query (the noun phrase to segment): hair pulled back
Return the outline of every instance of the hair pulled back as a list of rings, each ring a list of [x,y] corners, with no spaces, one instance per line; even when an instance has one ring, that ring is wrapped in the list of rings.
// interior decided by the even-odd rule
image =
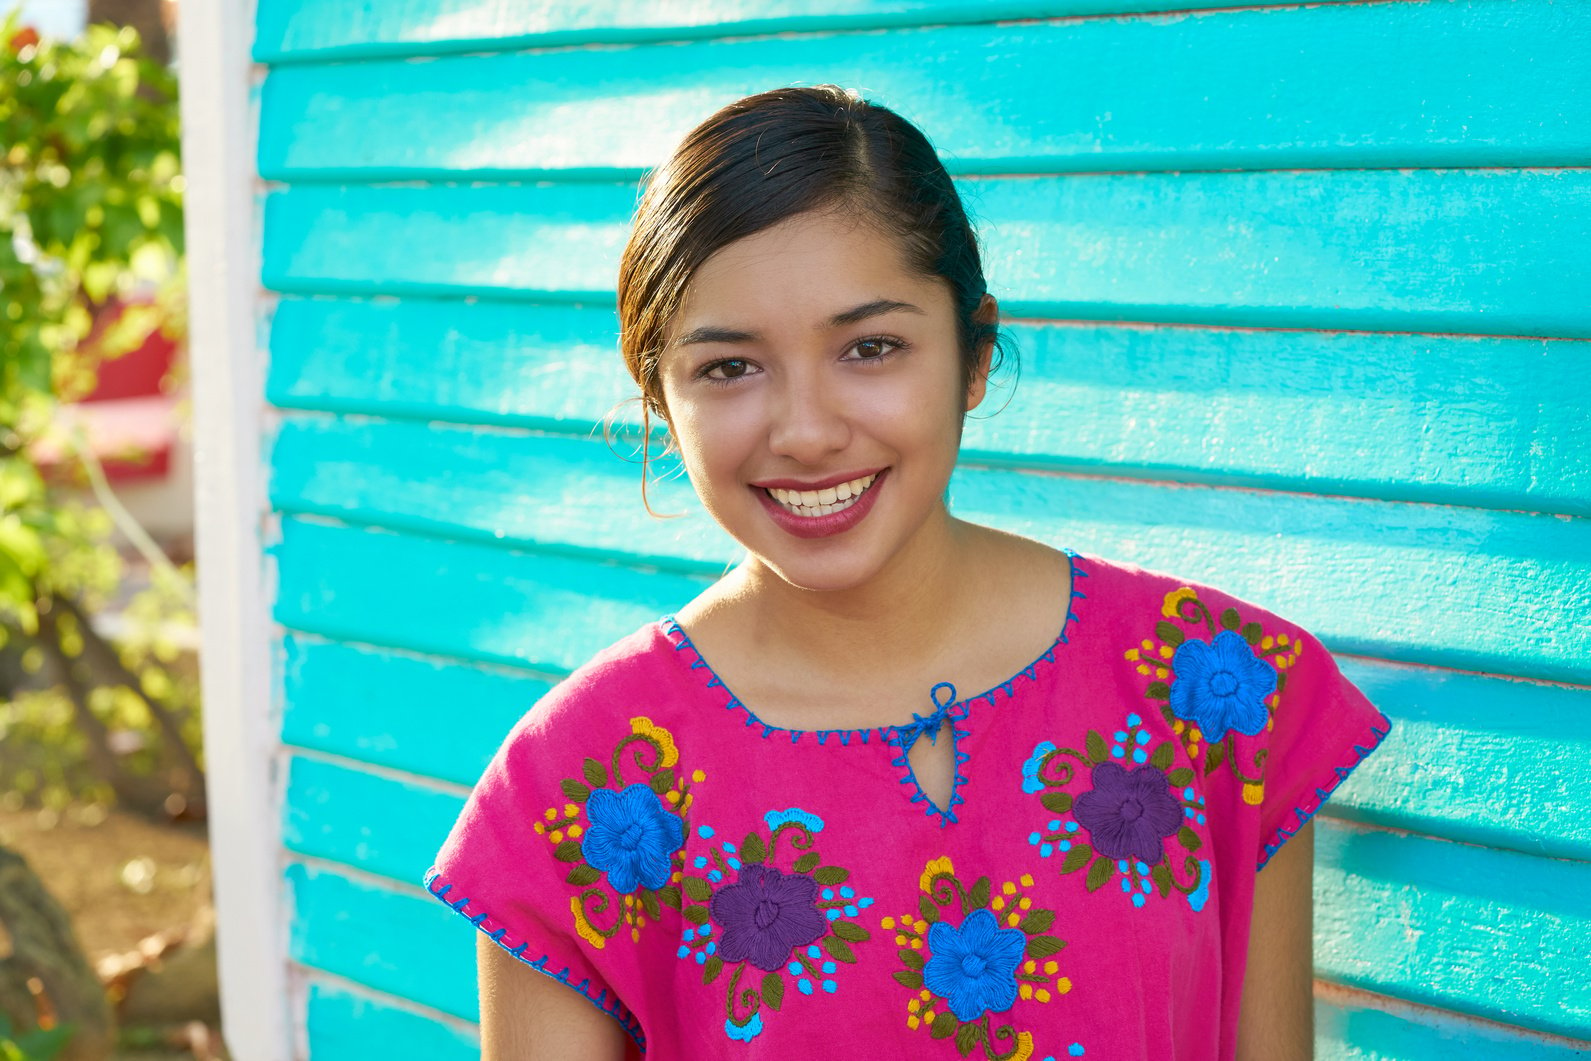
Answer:
[[[641,392],[644,417],[667,417],[658,368],[671,323],[698,268],[720,248],[808,211],[842,211],[899,242],[907,267],[920,275],[944,278],[952,291],[964,379],[969,382],[987,345],[994,344],[997,356],[1006,353],[992,304],[984,306],[986,286],[976,237],[948,173],[922,131],[896,113],[835,85],[781,88],[749,96],[724,107],[688,133],[670,159],[649,176],[621,262],[617,286],[622,355]]]

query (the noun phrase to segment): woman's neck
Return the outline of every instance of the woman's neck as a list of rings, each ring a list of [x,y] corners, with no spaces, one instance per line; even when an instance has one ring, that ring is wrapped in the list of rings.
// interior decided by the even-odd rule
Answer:
[[[784,657],[800,656],[813,673],[847,683],[862,674],[877,674],[881,661],[892,661],[909,669],[915,660],[933,656],[943,642],[955,636],[947,627],[947,617],[956,615],[969,588],[977,585],[980,527],[957,520],[943,509],[882,569],[864,584],[842,590],[813,591],[792,585],[754,557],[735,572],[727,592],[753,641]]]

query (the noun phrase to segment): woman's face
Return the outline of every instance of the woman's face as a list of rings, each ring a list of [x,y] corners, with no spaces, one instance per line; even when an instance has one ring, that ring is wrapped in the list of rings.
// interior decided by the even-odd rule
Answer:
[[[896,241],[835,214],[802,214],[719,250],[696,271],[658,367],[670,424],[694,488],[713,517],[756,558],[792,585],[813,591],[861,587],[946,524],[942,496],[957,456],[963,415],[984,397],[983,373],[965,390],[949,284],[907,271]]]

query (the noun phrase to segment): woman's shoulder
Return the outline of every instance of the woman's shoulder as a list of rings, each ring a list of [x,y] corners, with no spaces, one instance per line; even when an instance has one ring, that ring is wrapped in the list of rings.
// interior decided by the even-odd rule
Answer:
[[[1149,614],[1151,625],[1158,620],[1201,619],[1218,628],[1238,629],[1249,622],[1303,632],[1296,624],[1240,591],[1180,572],[1086,552],[1069,552],[1073,562],[1074,598],[1086,601],[1087,611],[1097,619],[1110,618],[1140,625]]]

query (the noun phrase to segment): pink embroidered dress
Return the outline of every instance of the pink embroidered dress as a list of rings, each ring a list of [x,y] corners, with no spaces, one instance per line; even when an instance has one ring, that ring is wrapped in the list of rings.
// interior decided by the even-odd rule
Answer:
[[[426,887],[522,961],[576,991],[615,1020],[648,1058],[1144,1058],[1213,1061],[1233,1058],[1256,873],[1390,730],[1390,721],[1349,684],[1312,634],[1210,587],[1075,553],[1069,617],[1050,650],[1001,685],[966,697],[925,675],[925,715],[905,725],[862,730],[798,731],[763,724],[717,677],[677,624],[665,617],[611,646],[549,693],[506,737],[425,878]],[[948,807],[936,807],[915,782],[905,753],[915,739],[953,740],[957,775]]]

